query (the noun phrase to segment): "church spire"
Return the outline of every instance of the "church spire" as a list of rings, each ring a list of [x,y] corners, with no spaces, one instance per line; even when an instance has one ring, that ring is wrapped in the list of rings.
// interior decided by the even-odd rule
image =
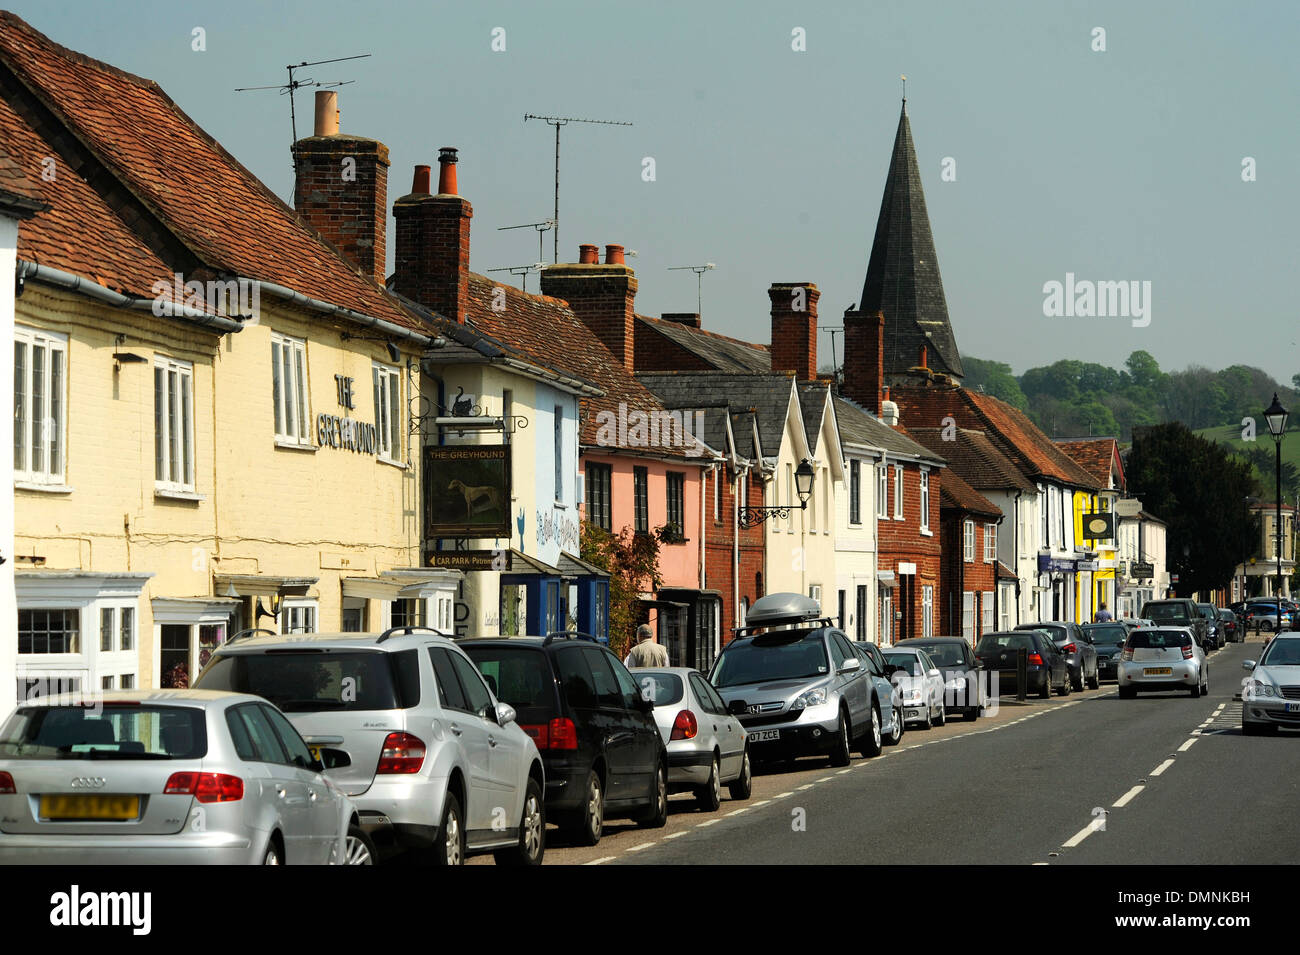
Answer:
[[[935,371],[948,374],[959,380],[964,373],[949,317],[906,108],[905,79],[902,106],[865,281],[858,312],[869,315],[882,312],[885,318],[883,368],[886,379],[906,374],[908,368],[920,364],[921,346],[926,346],[926,364]]]

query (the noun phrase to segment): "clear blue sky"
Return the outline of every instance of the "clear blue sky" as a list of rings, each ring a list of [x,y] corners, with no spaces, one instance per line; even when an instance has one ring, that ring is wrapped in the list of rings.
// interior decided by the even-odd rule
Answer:
[[[898,114],[901,73],[907,73],[908,106],[956,339],[963,354],[1005,361],[1017,371],[1069,356],[1118,366],[1133,349],[1147,349],[1165,369],[1251,363],[1287,382],[1300,368],[1294,289],[1300,185],[1300,66],[1300,4],[1292,2],[825,2],[368,2],[48,2],[11,3],[11,8],[59,43],[157,81],[181,107],[283,198],[292,199],[288,103],[277,92],[235,93],[233,88],[282,82],[287,63],[369,52],[373,58],[303,71],[320,80],[355,79],[339,91],[343,131],[383,140],[391,149],[390,200],[408,192],[415,163],[435,163],[439,146],[460,147],[459,189],[474,205],[472,265],[475,271],[536,261],[536,233],[496,228],[548,218],[552,209],[553,130],[522,118],[526,112],[632,121],[632,128],[569,125],[562,133],[560,259],[574,261],[579,242],[620,243],[638,251],[639,312],[695,311],[696,276],[666,267],[715,262],[704,278],[704,328],[760,342],[769,339],[768,284],[811,280],[821,287],[821,325],[834,325],[860,294]],[[1044,318],[1042,285],[1069,272],[1081,279],[1151,281],[1152,321],[1145,329],[1119,318]],[[311,93],[298,93],[299,134],[310,134]],[[1241,163],[1247,155],[1257,162],[1257,182],[1242,182]],[[943,157],[956,159],[957,181],[940,180]],[[505,53],[491,50],[493,28],[505,28]],[[1106,52],[1092,51],[1094,27],[1106,29]],[[206,51],[191,50],[193,28],[206,30]],[[642,181],[642,159],[655,159],[656,181]],[[806,52],[790,48],[794,28],[806,31]],[[821,357],[829,359],[830,336],[821,334]]]

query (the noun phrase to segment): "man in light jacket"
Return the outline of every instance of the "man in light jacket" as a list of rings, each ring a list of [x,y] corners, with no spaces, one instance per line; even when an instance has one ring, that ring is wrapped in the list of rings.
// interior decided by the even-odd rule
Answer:
[[[665,648],[656,642],[652,628],[645,624],[641,624],[637,630],[637,642],[623,662],[630,668],[647,667],[666,667],[670,666],[668,654]]]

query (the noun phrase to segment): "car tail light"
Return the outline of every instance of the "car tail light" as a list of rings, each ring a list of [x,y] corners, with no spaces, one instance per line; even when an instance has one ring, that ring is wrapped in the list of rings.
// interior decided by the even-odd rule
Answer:
[[[555,718],[550,721],[549,728],[549,737],[547,749],[552,750],[578,750],[578,737],[576,726],[570,718]]]
[[[385,740],[376,772],[378,774],[413,774],[420,772],[425,756],[425,743],[413,735],[405,733],[390,733]]]
[[[1193,659],[1193,651],[1191,645],[1187,646],[1182,646],[1182,655],[1184,659]]]
[[[549,726],[546,724],[520,724],[520,728],[532,739],[539,751],[548,748],[549,740]]]
[[[1027,660],[1029,664],[1036,665],[1043,665],[1043,660],[1041,654],[1035,652],[1028,654]]]
[[[193,795],[201,803],[240,801],[244,793],[244,783],[241,777],[217,773],[177,772],[170,776],[164,788],[164,794],[174,794]]]
[[[1062,653],[1067,654],[1073,653],[1077,652],[1077,647],[1073,642],[1068,643],[1062,647]]]
[[[678,712],[673,724],[670,740],[692,739],[698,734],[698,723],[695,715],[689,708]]]
[[[14,780],[10,773],[6,772],[0,772],[0,794],[16,794],[16,790]]]
[[[1133,652],[1132,648],[1126,647],[1120,651],[1120,659],[1123,661],[1132,661],[1133,657]]]

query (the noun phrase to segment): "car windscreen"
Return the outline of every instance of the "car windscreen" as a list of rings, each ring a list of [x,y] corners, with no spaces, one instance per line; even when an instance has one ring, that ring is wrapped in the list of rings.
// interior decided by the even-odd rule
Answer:
[[[0,730],[0,759],[98,759],[131,760],[201,759],[207,752],[205,712],[202,708],[131,703],[116,705],[106,702],[101,706],[68,705],[27,705],[15,711]]]
[[[826,676],[829,672],[829,662],[824,642],[820,635],[814,633],[792,639],[784,634],[766,635],[731,644],[719,657],[711,676],[711,682],[719,688],[770,681],[808,679]]]
[[[911,654],[885,652],[884,656],[887,663],[896,666],[903,667],[907,673],[913,676],[920,676],[924,675],[922,662],[918,656]]]
[[[1300,666],[1300,639],[1275,638],[1267,648],[1258,666]]]
[[[643,698],[647,697],[652,700],[655,706],[666,706],[675,704],[682,700],[684,693],[684,683],[679,675],[660,671],[640,669],[631,674],[643,694]]]
[[[1085,626],[1084,629],[1095,645],[1110,646],[1119,646],[1124,644],[1128,631],[1124,626]]]
[[[1004,650],[1023,648],[1034,652],[1037,648],[1027,631],[1021,633],[1002,633],[988,634],[981,638],[976,648],[976,653],[989,653]]]
[[[202,672],[195,684],[196,688],[233,691],[261,696],[285,712],[388,710],[404,708],[418,704],[418,683],[408,679],[399,684],[396,658],[409,654],[402,662],[418,678],[418,658],[415,650],[390,653],[379,651],[295,651],[289,652],[218,654]],[[408,699],[413,691],[417,695],[415,700]]]
[[[1177,604],[1156,604],[1152,603],[1145,606],[1142,613],[1143,617],[1159,622],[1187,621],[1188,617],[1184,606]]]
[[[937,667],[964,667],[966,663],[962,645],[954,643],[936,643],[919,645],[928,655]]]
[[[515,709],[520,723],[533,724],[546,722],[556,714],[558,705],[554,680],[548,660],[543,650],[489,645],[461,645],[463,649],[474,663],[499,701],[507,703]]]
[[[1129,635],[1127,649],[1160,649],[1191,646],[1192,638],[1184,632],[1169,630],[1137,630]]]

